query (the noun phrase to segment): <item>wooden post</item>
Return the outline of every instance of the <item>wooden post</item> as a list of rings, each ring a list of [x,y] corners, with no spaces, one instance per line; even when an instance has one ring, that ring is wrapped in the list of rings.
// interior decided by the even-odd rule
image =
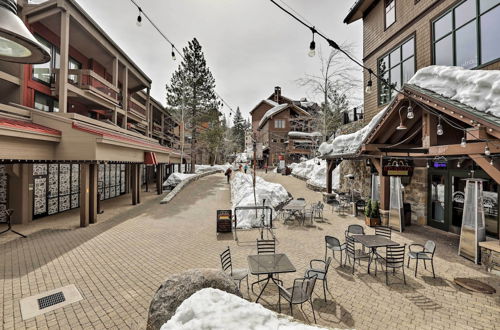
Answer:
[[[90,170],[89,183],[90,187],[89,202],[89,222],[93,224],[97,222],[98,202],[98,195],[97,197],[98,189],[98,164],[90,164]]]
[[[87,163],[85,163],[80,165],[80,227],[87,227],[89,224],[89,213],[90,191],[90,165]]]
[[[326,177],[327,183],[326,181],[327,189],[327,193],[331,194],[333,192],[332,181],[332,173],[336,166],[335,165],[335,161],[330,159],[328,160],[327,161],[327,173]]]
[[[59,101],[59,110],[62,114],[67,112],[67,98],[68,94],[67,92],[68,78],[69,56],[69,38],[70,18],[70,14],[66,10],[62,10],[60,17],[60,52],[59,75],[57,83],[58,85]]]

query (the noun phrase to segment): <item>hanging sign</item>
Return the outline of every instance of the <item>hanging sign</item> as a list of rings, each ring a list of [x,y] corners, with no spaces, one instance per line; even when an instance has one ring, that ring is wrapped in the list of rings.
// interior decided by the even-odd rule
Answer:
[[[400,177],[405,176],[412,176],[414,167],[412,160],[391,159],[385,160],[384,158],[383,165],[383,176],[396,176]]]

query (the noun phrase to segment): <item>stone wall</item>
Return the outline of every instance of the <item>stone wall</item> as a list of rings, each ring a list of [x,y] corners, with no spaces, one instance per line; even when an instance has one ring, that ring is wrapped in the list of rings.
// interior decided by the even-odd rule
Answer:
[[[410,184],[405,187],[404,192],[404,203],[411,203],[412,215],[412,223],[414,224],[425,225],[427,222],[427,199],[428,191],[427,168],[415,168]]]
[[[370,197],[371,191],[371,177],[370,168],[366,164],[365,160],[364,159],[360,160],[343,160],[340,166],[340,192],[350,192],[351,187],[356,191],[360,192],[363,199]],[[344,176],[350,174],[354,174],[354,179],[349,179]]]

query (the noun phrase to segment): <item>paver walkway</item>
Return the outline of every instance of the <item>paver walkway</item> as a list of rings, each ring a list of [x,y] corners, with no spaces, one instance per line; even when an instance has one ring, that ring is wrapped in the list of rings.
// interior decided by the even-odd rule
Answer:
[[[229,187],[221,174],[203,178],[185,188],[170,204],[160,205],[161,196],[148,198],[141,206],[126,209],[124,213],[115,215],[108,220],[86,228],[70,229],[47,229],[31,234],[28,239],[12,239],[0,244],[0,327],[7,329],[37,328],[42,329],[117,328],[144,328],[151,297],[167,275],[198,267],[220,268],[219,254],[226,246],[230,246],[235,267],[247,267],[246,256],[255,252],[256,231],[240,232],[240,243],[215,234],[215,210],[230,207]],[[456,237],[421,227],[411,227],[403,234],[394,234],[393,239],[401,243],[422,242],[429,237],[438,240],[436,269],[437,279],[433,279],[429,271],[421,269],[417,278],[413,278],[413,265],[407,273],[408,286],[401,285],[401,275],[390,279],[393,284],[387,288],[383,274],[376,277],[366,274],[366,264],[359,265],[353,277],[348,267],[341,267],[334,260],[329,276],[330,293],[324,303],[321,283],[316,287],[314,301],[319,324],[331,327],[366,329],[418,328],[450,328],[454,329],[477,328],[494,329],[500,322],[500,279],[486,273],[480,268],[456,255]],[[317,223],[313,226],[302,226],[277,224],[278,251],[287,254],[297,269],[296,273],[279,276],[289,286],[294,278],[303,276],[310,259],[324,257],[324,234],[342,237],[347,224],[363,222],[352,217],[340,217],[326,210],[326,223]],[[19,299],[70,284],[75,284],[84,297],[82,301],[23,322],[20,315]],[[308,202],[320,201],[321,194],[306,189],[304,182],[294,178],[269,173],[265,176],[268,180],[281,183],[296,197],[305,197]],[[497,294],[490,296],[470,293],[456,287],[451,281],[458,276],[480,278],[497,289]],[[276,311],[277,293],[272,288],[263,297],[262,304]],[[294,317],[310,321],[310,306],[304,305],[304,313],[298,308],[294,308]],[[289,314],[288,306],[283,305],[283,312]],[[245,287],[243,294],[248,297]]]

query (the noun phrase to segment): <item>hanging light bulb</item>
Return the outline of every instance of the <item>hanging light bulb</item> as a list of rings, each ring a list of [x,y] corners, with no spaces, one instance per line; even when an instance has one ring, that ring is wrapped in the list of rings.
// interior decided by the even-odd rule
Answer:
[[[488,156],[492,153],[491,152],[488,146],[487,147],[486,145],[485,150],[484,152],[486,156]]]
[[[402,109],[400,106],[399,111],[400,123],[398,127],[397,126],[396,130],[406,130],[407,128],[408,127],[404,125],[403,120],[401,114],[401,109]]]
[[[174,47],[172,44],[172,50],[171,54],[173,62],[174,61],[176,61],[176,55],[175,54]]]
[[[441,117],[439,117],[438,125],[437,126],[437,130],[436,132],[438,136],[442,136],[444,133],[444,132],[441,122]]]
[[[460,159],[457,163],[457,168],[460,168],[461,166],[461,161]]]
[[[494,161],[492,157],[490,160],[490,165],[494,166]]]
[[[314,33],[313,35],[313,39],[310,44],[309,51],[308,55],[310,56],[308,57],[314,57],[316,54],[315,47],[316,47],[314,39]]]
[[[410,104],[407,109],[407,118],[411,120],[412,119],[414,118],[414,114],[413,109],[411,105],[412,104]]]
[[[371,75],[370,73],[370,78],[367,83],[365,90],[366,94],[371,94],[372,92],[372,87],[373,83],[371,79]]]
[[[426,167],[429,168],[430,168],[429,162],[427,162]]]
[[[464,148],[466,147],[466,141],[465,137],[462,137],[460,145],[463,149]]]
[[[139,14],[137,18],[136,24],[139,28],[140,27],[142,26],[142,17],[141,15],[142,11],[140,7],[137,9],[139,10]]]

